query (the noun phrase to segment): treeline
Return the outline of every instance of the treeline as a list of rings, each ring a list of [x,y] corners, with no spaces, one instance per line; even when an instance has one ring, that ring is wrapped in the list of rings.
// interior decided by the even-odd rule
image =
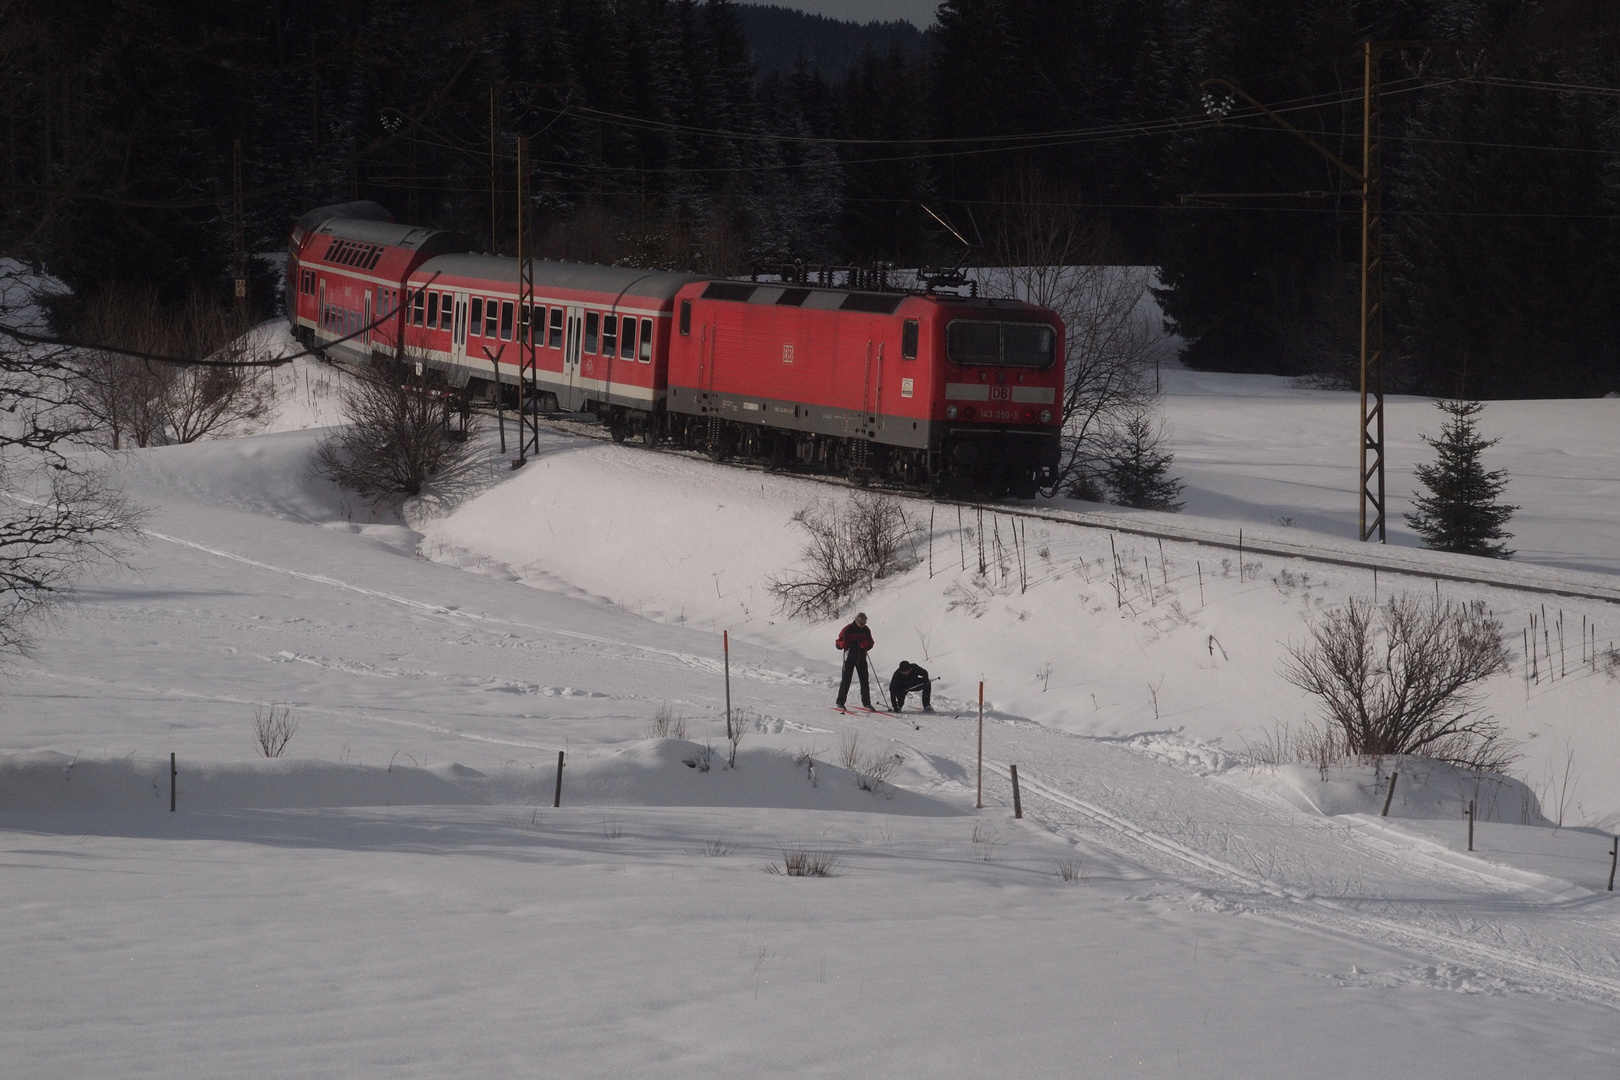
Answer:
[[[1352,378],[1356,356],[1360,188],[1341,168],[1238,100],[1217,124],[1226,96],[1199,85],[1213,76],[1232,81],[1356,169],[1360,168],[1363,40],[1486,42],[1488,48],[1392,50],[1383,62],[1387,337],[1393,388],[1484,396],[1599,394],[1620,388],[1620,91],[1620,12],[1610,0],[947,0],[926,53],[899,47],[869,54],[831,76],[806,60],[760,74],[739,8],[722,0],[481,0],[451,6],[419,0],[287,0],[231,3],[172,0],[76,0],[0,7],[0,75],[7,85],[0,247],[46,265],[85,298],[113,281],[136,281],[182,297],[194,282],[224,285],[233,249],[232,142],[240,140],[248,249],[279,250],[291,219],[315,204],[373,197],[404,219],[460,229],[496,251],[513,251],[516,136],[527,136],[536,237],[542,254],[738,274],[765,260],[955,262],[961,245],[921,207],[930,206],[972,241],[1024,214],[1034,229],[1057,209],[1085,224],[1096,257],[1162,266],[1165,308],[1198,367]],[[1034,190],[1050,204],[1034,215],[1010,193]],[[254,293],[268,309],[273,291],[261,265]],[[491,86],[497,131],[491,170]]]

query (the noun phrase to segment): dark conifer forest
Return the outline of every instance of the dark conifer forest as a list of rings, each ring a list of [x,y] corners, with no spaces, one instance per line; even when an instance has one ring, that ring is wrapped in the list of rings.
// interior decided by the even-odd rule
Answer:
[[[373,198],[403,220],[459,229],[494,251],[514,251],[517,136],[527,136],[535,244],[547,256],[733,274],[777,259],[909,265],[958,261],[962,246],[922,208],[927,205],[967,236],[1005,210],[1009,190],[1034,190],[1076,212],[1097,235],[1099,258],[1162,267],[1164,307],[1196,368],[1345,378],[1356,358],[1361,204],[1358,182],[1301,139],[1204,80],[1227,79],[1356,169],[1362,161],[1363,41],[1465,42],[1467,48],[1392,48],[1382,61],[1387,337],[1394,389],[1475,397],[1593,395],[1620,389],[1620,6],[1609,0],[946,0],[923,49],[895,39],[823,70],[813,41],[796,45],[726,0],[18,0],[0,4],[0,77],[5,84],[0,253],[43,266],[75,290],[60,316],[113,282],[141,282],[178,298],[195,284],[228,289],[235,234],[233,148],[239,139],[246,249],[281,251],[291,221],[312,206]],[[280,304],[272,265],[253,261],[253,299],[267,314]],[[752,45],[744,26],[778,37]]]

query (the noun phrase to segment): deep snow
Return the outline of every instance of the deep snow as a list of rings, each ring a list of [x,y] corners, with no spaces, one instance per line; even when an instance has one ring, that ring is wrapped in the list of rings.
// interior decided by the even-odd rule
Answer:
[[[1371,572],[1262,555],[1240,572],[1231,551],[1033,521],[1023,580],[1009,554],[1011,518],[987,511],[989,573],[951,507],[934,509],[932,555],[867,598],[882,676],[904,657],[940,674],[936,716],[846,718],[831,710],[837,625],[783,620],[766,586],[798,558],[793,512],[838,488],[551,433],[538,459],[513,472],[485,432],[475,467],[400,516],[368,507],[311,476],[309,450],[331,416],[331,372],[303,363],[285,373],[287,405],[271,434],[126,455],[117,473],[152,516],[131,570],[101,575],[9,680],[0,729],[0,892],[8,978],[0,987],[8,1075],[980,1075],[1342,1075],[1378,1070],[1430,1077],[1613,1076],[1620,979],[1605,830],[1620,823],[1611,675],[1577,664],[1572,632],[1560,678],[1494,680],[1488,704],[1526,751],[1513,779],[1489,782],[1412,760],[1360,766],[1251,768],[1244,743],[1312,711],[1276,668],[1313,613],[1372,587]],[[1353,396],[1172,372],[1166,404],[1191,513],[1298,537],[1353,531],[1354,462],[1341,466],[1336,430],[1355,431]],[[1521,562],[1611,574],[1616,433],[1599,402],[1494,403],[1485,414],[1515,481]],[[1540,604],[1612,633],[1614,605],[1447,583],[1446,595],[1485,598],[1515,636]],[[285,760],[263,762],[249,743],[255,708],[287,702],[300,723]],[[858,732],[863,752],[903,758],[891,786],[866,792],[839,763],[841,742]],[[836,858],[838,877],[802,880],[765,873],[795,849]],[[729,629],[739,768],[727,770],[720,629]],[[985,810],[974,810],[977,681],[987,682]],[[649,720],[664,706],[687,722],[686,740],[647,740]],[[1545,417],[1588,426],[1579,454],[1556,450]],[[1019,765],[1026,819],[1013,821],[1006,765]],[[1482,807],[1473,854],[1459,810],[1469,797]],[[178,754],[180,813],[167,812],[169,752]],[[1432,582],[1384,572],[1379,589],[1433,589]],[[557,751],[566,750],[562,809],[551,809]],[[1421,428],[1433,409],[1414,401],[1391,413]],[[1401,772],[1389,819],[1378,818],[1390,768]],[[1114,591],[1114,553],[1134,576]],[[712,745],[710,772],[686,764]]]

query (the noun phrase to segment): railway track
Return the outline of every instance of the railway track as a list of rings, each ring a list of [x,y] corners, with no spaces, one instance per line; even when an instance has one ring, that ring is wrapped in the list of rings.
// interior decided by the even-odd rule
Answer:
[[[1548,567],[1515,564],[1419,549],[1356,544],[1319,535],[1307,541],[1284,540],[1264,533],[1257,536],[1244,528],[1209,521],[1181,522],[1160,514],[1125,515],[1106,512],[1041,509],[1006,501],[994,502],[995,513],[1030,520],[1102,530],[1129,536],[1186,543],[1249,555],[1295,559],[1319,564],[1422,579],[1502,588],[1526,593],[1620,604],[1620,584],[1598,574]],[[809,473],[790,472],[795,478],[839,489],[878,490],[919,503],[977,509],[986,503],[950,498],[930,498],[913,490],[878,485],[865,489],[845,478]],[[592,420],[541,417],[541,425],[560,433],[607,442],[612,440],[607,428]],[[633,449],[710,462],[702,452],[665,446],[637,447]],[[771,472],[764,465],[730,460],[728,467],[763,473]]]

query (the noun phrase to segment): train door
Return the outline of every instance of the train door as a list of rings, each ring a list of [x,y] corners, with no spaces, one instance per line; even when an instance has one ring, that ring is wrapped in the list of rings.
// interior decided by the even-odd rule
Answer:
[[[373,293],[368,289],[364,295],[364,320],[361,339],[362,344],[369,344],[372,339],[372,333],[371,324],[373,320]]]
[[[566,310],[566,331],[563,362],[563,388],[559,396],[559,406],[562,410],[571,412],[580,410],[585,403],[586,391],[582,384],[580,375],[583,331],[583,311],[581,307],[569,306]]]
[[[326,306],[326,282],[323,276],[319,282],[319,288],[318,303],[315,321],[318,332],[323,332],[327,330]]]
[[[451,356],[453,364],[468,365],[467,342],[467,332],[468,294],[464,292],[454,293],[451,346]]]

